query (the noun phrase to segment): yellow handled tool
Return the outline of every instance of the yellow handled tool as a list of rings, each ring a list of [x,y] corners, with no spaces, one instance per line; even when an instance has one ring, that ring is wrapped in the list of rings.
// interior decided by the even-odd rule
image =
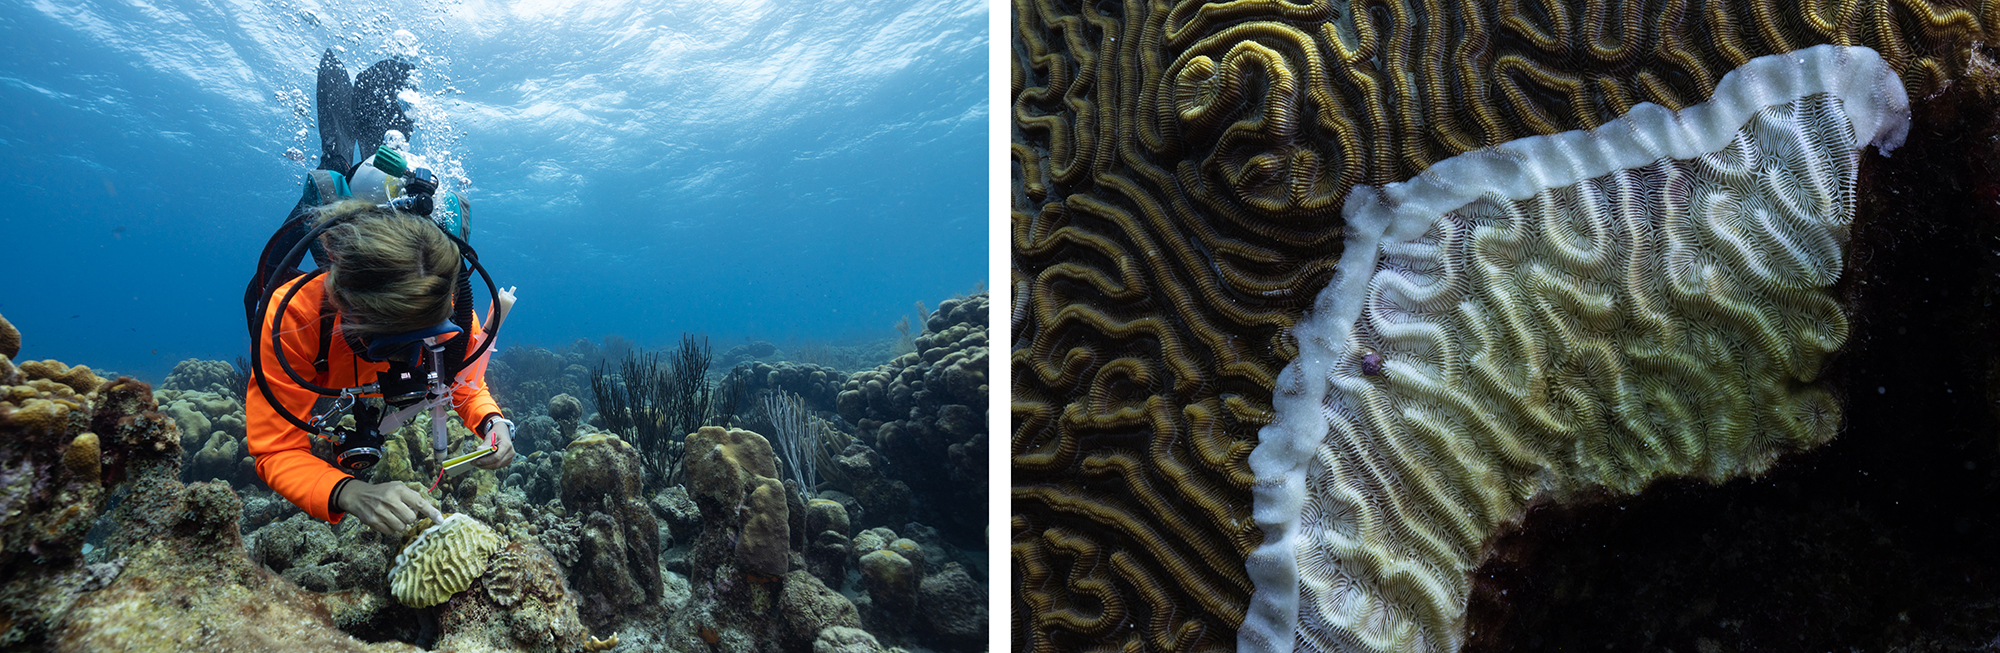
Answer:
[[[473,470],[472,462],[498,453],[498,445],[490,447],[478,450],[447,460],[444,466],[445,473],[450,477],[455,478]]]

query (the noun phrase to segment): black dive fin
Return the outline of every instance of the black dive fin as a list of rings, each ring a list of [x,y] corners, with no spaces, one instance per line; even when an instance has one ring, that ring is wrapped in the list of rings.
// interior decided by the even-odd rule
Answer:
[[[348,174],[352,165],[356,139],[355,124],[351,121],[353,89],[344,66],[335,57],[332,50],[327,49],[318,68],[317,97],[318,126],[322,143],[320,169],[336,171],[344,175]]]
[[[382,60],[365,70],[351,82],[344,67],[329,48],[324,54],[318,70],[318,120],[322,143],[321,168],[351,174],[353,166],[373,153],[381,145],[384,131],[393,129],[413,138],[414,123],[402,110],[396,99],[397,94],[407,86],[414,65],[397,59]]]
[[[357,76],[354,84],[350,117],[359,160],[366,159],[382,144],[383,133],[387,130],[398,130],[407,138],[414,139],[414,122],[405,114],[397,100],[397,94],[407,86],[409,77],[414,68],[412,64],[396,59],[387,59],[374,64]]]

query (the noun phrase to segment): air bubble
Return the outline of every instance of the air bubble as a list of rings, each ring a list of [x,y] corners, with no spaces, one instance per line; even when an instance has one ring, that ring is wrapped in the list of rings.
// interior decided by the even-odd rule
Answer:
[[[407,30],[399,29],[392,32],[389,48],[397,54],[407,57],[417,57],[419,52],[419,42],[417,37]]]

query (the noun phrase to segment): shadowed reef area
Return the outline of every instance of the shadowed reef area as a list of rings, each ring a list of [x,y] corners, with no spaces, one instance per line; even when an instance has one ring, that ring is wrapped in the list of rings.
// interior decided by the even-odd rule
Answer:
[[[2000,484],[2000,311],[2000,203],[2000,123],[1993,112],[2000,92],[1989,79],[1976,79],[1914,105],[1910,138],[1892,157],[1864,165],[1855,236],[1860,254],[1840,289],[1856,310],[1852,345],[1827,372],[1845,391],[1847,425],[1821,449],[1793,456],[1769,474],[1716,486],[1690,481],[1664,483],[1635,498],[1570,507],[1542,506],[1490,545],[1488,562],[1475,572],[1467,651],[1597,650],[1799,651],[1844,650],[1962,651],[1989,648],[2000,633],[2000,563],[1991,553],[2000,543]]]

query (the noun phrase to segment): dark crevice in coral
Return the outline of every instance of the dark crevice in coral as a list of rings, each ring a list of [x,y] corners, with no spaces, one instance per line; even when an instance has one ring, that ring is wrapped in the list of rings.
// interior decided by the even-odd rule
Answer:
[[[1831,444],[1785,460],[1769,474],[1716,487],[1697,481],[1663,481],[1638,497],[1532,509],[1522,525],[1491,543],[1489,561],[1477,571],[1468,616],[1468,651],[1618,650],[1685,651],[1966,650],[1992,646],[2000,625],[2000,441],[1993,396],[1996,272],[2000,272],[2000,194],[1993,89],[1972,80],[1931,99],[1916,98],[1909,141],[1890,158],[1868,154],[1863,162],[1849,276],[1840,287],[1855,309],[1848,349],[1828,372],[1846,393],[1846,427]]]

